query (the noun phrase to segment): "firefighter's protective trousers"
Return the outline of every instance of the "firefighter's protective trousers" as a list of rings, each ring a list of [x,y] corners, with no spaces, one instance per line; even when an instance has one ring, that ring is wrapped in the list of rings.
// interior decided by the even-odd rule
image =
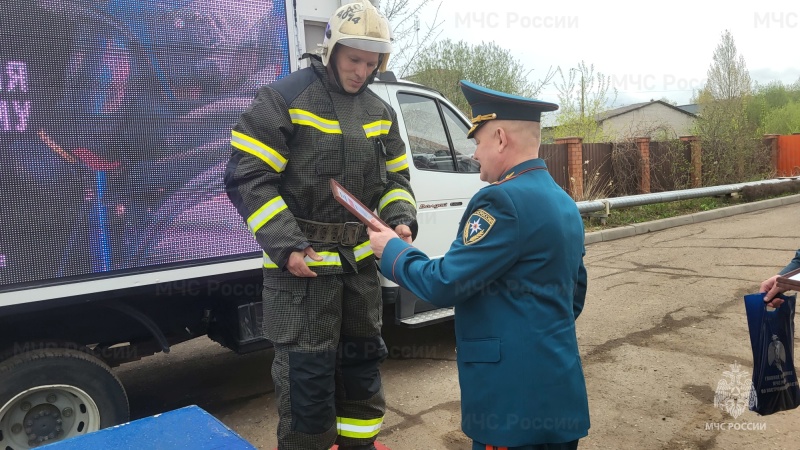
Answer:
[[[333,178],[392,227],[406,223],[416,235],[416,205],[411,185],[405,146],[400,136],[395,111],[368,89],[353,95],[343,91],[331,79],[318,59],[313,59],[310,66],[260,89],[256,97],[231,132],[232,155],[224,176],[228,195],[264,252],[264,332],[276,347],[272,373],[276,389],[280,419],[278,434],[279,450],[327,450],[336,442],[341,448],[372,443],[380,430],[385,408],[378,366],[388,353],[380,336],[382,310],[381,289],[373,254],[363,225],[333,198],[329,180]],[[322,257],[322,262],[306,257],[306,264],[319,275],[314,278],[296,278],[284,269],[291,253],[310,246]]]
[[[281,277],[266,277],[264,291],[265,310],[271,311],[265,324],[275,344],[275,357],[272,369],[280,416],[278,439],[280,449],[328,449],[335,441],[342,447],[373,442],[380,429],[385,411],[385,404],[378,365],[386,358],[387,351],[380,334],[382,312],[377,271],[374,263],[356,273],[320,276],[313,278]]]

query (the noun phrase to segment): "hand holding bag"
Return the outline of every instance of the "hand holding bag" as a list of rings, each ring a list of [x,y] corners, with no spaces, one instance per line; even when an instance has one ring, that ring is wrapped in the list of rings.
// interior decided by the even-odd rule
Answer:
[[[764,293],[746,295],[744,298],[753,356],[754,367],[752,381],[756,395],[756,401],[749,408],[761,415],[767,415],[796,408],[800,405],[800,389],[794,365],[793,343],[794,339],[794,320],[796,296],[779,295],[785,302],[775,309],[769,308],[763,301]]]

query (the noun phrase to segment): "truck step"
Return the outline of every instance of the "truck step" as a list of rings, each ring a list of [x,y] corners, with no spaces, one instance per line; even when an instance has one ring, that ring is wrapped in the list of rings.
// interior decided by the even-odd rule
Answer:
[[[406,318],[398,319],[398,323],[412,328],[441,322],[452,319],[454,315],[454,310],[453,306],[448,308],[442,308],[418,313]]]

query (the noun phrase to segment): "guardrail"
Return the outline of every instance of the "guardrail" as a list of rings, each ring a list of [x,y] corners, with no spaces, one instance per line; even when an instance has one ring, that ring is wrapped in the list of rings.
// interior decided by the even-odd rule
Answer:
[[[690,199],[730,194],[741,191],[744,187],[785,183],[796,180],[800,177],[787,177],[760,181],[708,187],[644,194],[578,202],[576,203],[581,214],[603,212],[608,215],[611,209],[625,208],[629,207],[668,202]]]

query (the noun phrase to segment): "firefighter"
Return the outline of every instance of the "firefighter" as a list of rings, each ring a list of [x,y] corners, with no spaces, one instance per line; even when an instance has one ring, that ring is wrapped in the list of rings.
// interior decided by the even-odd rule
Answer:
[[[232,154],[224,176],[228,195],[263,250],[264,335],[276,346],[272,371],[280,417],[277,432],[279,450],[328,450],[335,442],[342,449],[373,449],[386,410],[379,368],[388,353],[381,336],[382,300],[377,268],[365,227],[332,197],[329,180],[333,178],[374,211],[406,242],[412,242],[417,230],[415,199],[410,184],[410,173],[394,110],[367,88],[379,71],[385,71],[392,46],[388,21],[367,0],[341,6],[329,20],[320,55],[308,55],[311,65],[260,89],[231,132]]]
[[[455,306],[455,318],[463,432],[473,440],[473,450],[575,450],[581,437],[587,436],[590,423],[587,395],[574,323],[584,306],[588,278],[583,261],[585,251],[583,223],[574,201],[552,179],[543,160],[538,158],[541,112],[557,110],[558,105],[501,93],[462,80],[461,87],[475,117],[468,137],[476,139],[475,158],[481,163],[481,179],[490,183],[472,198],[465,211],[457,237],[444,257],[433,260],[407,243],[402,242],[389,230],[368,232],[383,275],[438,306]]]

